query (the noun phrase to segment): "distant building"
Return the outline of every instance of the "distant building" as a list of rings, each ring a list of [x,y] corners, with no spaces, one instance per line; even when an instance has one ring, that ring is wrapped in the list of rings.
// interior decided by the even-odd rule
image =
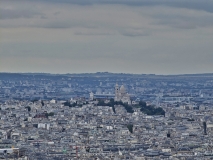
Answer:
[[[118,84],[116,84],[115,89],[115,96],[114,100],[117,101],[123,101],[121,102],[131,104],[130,96],[129,95],[126,91],[125,87],[123,85],[119,88]]]
[[[94,100],[94,93],[92,91],[90,94],[90,100]]]

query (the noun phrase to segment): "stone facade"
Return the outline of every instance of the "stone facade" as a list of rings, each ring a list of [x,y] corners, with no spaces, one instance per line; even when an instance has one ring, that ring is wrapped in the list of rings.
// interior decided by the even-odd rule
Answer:
[[[115,96],[114,100],[117,101],[123,101],[121,102],[131,104],[130,96],[129,95],[126,91],[125,87],[123,85],[119,88],[118,84],[116,84],[115,89]]]

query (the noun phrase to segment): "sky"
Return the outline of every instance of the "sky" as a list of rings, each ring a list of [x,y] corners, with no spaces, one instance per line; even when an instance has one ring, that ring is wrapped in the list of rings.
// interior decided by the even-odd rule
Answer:
[[[125,73],[148,74],[183,74],[206,73],[213,73],[213,0],[105,0],[1,0],[0,2],[0,72],[31,72],[54,73],[87,73],[102,72]]]

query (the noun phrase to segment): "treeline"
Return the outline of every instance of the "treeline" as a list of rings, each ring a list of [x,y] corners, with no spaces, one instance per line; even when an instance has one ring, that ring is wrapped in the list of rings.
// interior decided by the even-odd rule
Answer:
[[[134,113],[134,109],[132,108],[140,108],[140,111],[148,115],[165,115],[165,111],[160,107],[156,108],[154,106],[148,105],[147,107],[146,102],[142,101],[139,102],[139,105],[129,105],[126,103],[124,103],[120,101],[114,101],[114,99],[110,99],[110,102],[106,103],[105,104],[104,100],[99,100],[98,104],[96,105],[103,106],[109,106],[113,108],[114,114],[115,112],[115,107],[113,106],[118,105],[120,105],[124,107],[128,113]]]
[[[110,101],[111,102],[105,103],[104,100],[98,100],[98,104],[96,105],[101,106],[107,106],[112,107],[114,113],[116,113],[114,105],[115,105],[114,99],[111,98]]]
[[[108,106],[112,107],[112,108],[115,114],[115,107],[113,106],[117,105],[120,105],[124,106],[124,107],[128,113],[134,113],[134,111],[132,107],[133,106],[131,106],[126,103],[124,103],[120,101],[114,101],[114,98],[113,100],[111,97],[110,102],[106,103],[102,100],[99,100],[98,104],[96,105],[103,106]]]
[[[139,106],[136,106],[141,108],[140,111],[148,115],[165,115],[165,111],[160,107],[155,108],[154,106],[149,105],[147,106],[146,102],[140,101],[139,104]]]
[[[118,101],[114,102],[115,105],[120,105],[124,106],[124,107],[128,113],[134,113],[133,107],[127,104],[128,103],[124,103],[120,101],[116,102]]]
[[[106,101],[99,99],[98,100],[98,104],[96,105],[101,106],[107,106],[112,107],[114,113],[116,113],[115,108],[114,106],[116,105],[120,105],[124,107],[128,113],[134,113],[134,108],[140,108],[140,111],[148,115],[165,115],[165,111],[160,107],[156,108],[154,106],[148,105],[144,101],[140,101],[138,105],[129,105],[126,103],[124,103],[120,101],[113,101],[115,100],[111,98],[109,102],[107,103],[104,102]],[[63,103],[65,106],[74,107],[78,106],[81,107],[81,105],[79,105],[76,103],[71,103],[68,101]]]
[[[49,112],[51,113],[45,113],[46,118],[48,118],[50,116],[54,116],[54,112]]]
[[[71,102],[67,101],[63,103],[65,105],[63,106],[76,107],[81,107],[86,104],[88,104],[88,102],[87,102],[80,104],[76,103],[78,102],[74,103],[76,102],[72,103],[69,103]]]
[[[71,103],[67,101],[63,103],[65,105],[63,106],[76,107],[77,105],[77,103]]]
[[[132,132],[133,134],[133,124],[127,124],[127,127],[131,134]]]

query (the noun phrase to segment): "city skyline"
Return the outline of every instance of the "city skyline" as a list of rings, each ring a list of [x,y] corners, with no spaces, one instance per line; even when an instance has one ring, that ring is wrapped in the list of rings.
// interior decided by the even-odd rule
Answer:
[[[168,0],[160,1],[153,0],[149,1],[145,0],[140,1],[136,0],[131,1],[127,0],[122,1],[118,0],[102,0],[98,1],[92,0],[88,1],[82,0],[77,1],[59,0],[37,0],[32,2],[28,0],[12,1],[1,0],[0,5],[0,72],[29,72],[58,73],[62,74],[67,73],[87,73],[102,72],[148,74],[180,74],[213,73],[213,66],[212,62],[213,56],[212,51],[213,47],[211,43],[213,39],[212,35],[213,31],[213,24],[211,20],[213,17],[213,2],[207,1],[204,3],[197,0],[193,1],[187,0],[183,1],[179,0],[170,1]]]

